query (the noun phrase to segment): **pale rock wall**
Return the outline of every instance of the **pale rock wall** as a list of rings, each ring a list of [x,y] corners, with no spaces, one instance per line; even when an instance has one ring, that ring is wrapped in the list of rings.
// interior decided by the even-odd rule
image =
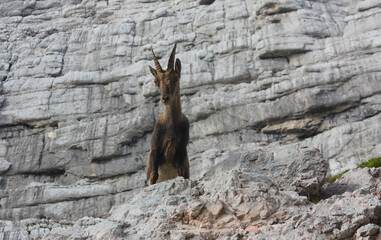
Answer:
[[[331,175],[354,167],[364,159],[381,156],[381,7],[378,1],[309,1],[303,0],[217,1],[176,0],[168,1],[142,0],[123,1],[119,0],[24,1],[2,0],[0,7],[0,219],[44,218],[75,219],[85,216],[104,217],[112,206],[124,203],[134,195],[133,189],[144,186],[144,168],[149,149],[149,143],[155,120],[163,109],[147,65],[153,65],[150,49],[152,47],[164,66],[174,43],[178,43],[177,56],[182,61],[181,98],[183,111],[191,123],[189,153],[192,179],[197,179],[236,150],[252,150],[292,143],[318,148],[329,163]]]
[[[328,166],[328,162],[323,158],[318,149],[301,147],[294,144],[278,147],[265,147],[257,151],[236,151],[197,181],[185,180],[180,177],[141,189],[128,201],[121,205],[113,207],[106,218],[96,218],[86,217],[73,221],[49,219],[26,219],[19,221],[0,221],[0,239],[76,239],[80,240],[99,239],[190,239],[194,240],[207,239],[267,239],[271,240],[302,239],[319,239],[324,240],[349,239],[364,240],[381,238],[380,226],[381,214],[381,187],[381,168],[365,168],[352,170],[344,174],[342,178],[331,184],[324,184]],[[327,199],[319,199],[319,192],[326,187]],[[311,197],[315,203],[311,202]]]

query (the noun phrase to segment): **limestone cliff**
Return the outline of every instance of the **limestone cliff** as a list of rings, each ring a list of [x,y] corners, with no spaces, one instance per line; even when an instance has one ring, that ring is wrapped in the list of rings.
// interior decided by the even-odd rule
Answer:
[[[75,221],[84,217],[106,217],[112,207],[128,203],[144,186],[144,171],[151,134],[156,118],[164,110],[147,65],[153,65],[150,47],[154,48],[160,61],[166,61],[173,44],[177,43],[177,56],[182,61],[181,98],[183,111],[191,123],[189,151],[191,178],[194,182],[210,174],[210,170],[238,152],[277,151],[279,145],[284,145],[292,151],[300,146],[319,149],[328,166],[325,171],[332,175],[354,168],[363,160],[381,156],[381,3],[373,0],[358,1],[252,0],[172,0],[168,1],[152,0],[72,0],[68,1],[34,0],[21,1],[1,0],[0,8],[0,219],[14,221],[33,218]]]

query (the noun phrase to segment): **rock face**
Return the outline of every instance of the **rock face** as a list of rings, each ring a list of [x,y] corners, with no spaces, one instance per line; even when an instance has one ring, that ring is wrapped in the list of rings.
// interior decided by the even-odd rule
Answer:
[[[273,235],[299,234],[297,226],[306,226],[317,221],[324,234],[345,238],[349,236],[367,237],[380,230],[371,224],[379,224],[377,216],[370,220],[356,220],[365,214],[378,213],[371,196],[376,190],[365,193],[356,185],[323,186],[327,199],[313,208],[307,217],[296,217],[289,209],[285,199],[294,198],[301,203],[302,213],[311,206],[303,196],[311,198],[320,194],[325,174],[334,175],[348,169],[354,169],[363,160],[381,156],[381,4],[377,1],[326,1],[284,0],[280,1],[176,0],[169,1],[141,0],[122,1],[118,0],[22,1],[3,0],[0,6],[0,216],[2,229],[22,229],[1,235],[4,239],[40,237],[56,224],[62,226],[61,221],[75,222],[88,216],[84,224],[71,225],[74,240],[84,238],[82,230],[90,228],[94,238],[112,233],[96,232],[96,224],[102,224],[115,235],[135,234],[126,222],[131,222],[128,216],[117,216],[114,212],[105,220],[112,206],[121,206],[121,212],[126,211],[136,202],[154,194],[164,194],[174,183],[175,203],[180,203],[185,191],[199,189],[212,195],[219,191],[209,182],[220,181],[222,174],[232,188],[238,188],[235,181],[253,182],[248,188],[256,194],[263,192],[263,199],[281,202],[277,211],[269,210],[258,217],[250,214],[260,214],[262,208],[254,213],[226,214],[233,204],[231,197],[197,201],[190,195],[183,200],[191,206],[186,209],[174,208],[187,216],[187,224],[198,217],[198,210],[203,218],[219,218],[222,213],[227,215],[226,223],[235,222],[261,232],[271,231]],[[182,108],[191,125],[188,152],[191,168],[191,181],[175,180],[159,186],[145,188],[144,170],[153,126],[163,107],[148,67],[153,65],[150,47],[164,63],[175,42],[178,47],[177,57],[182,61],[181,94]],[[303,152],[303,146],[308,146],[310,154],[300,153],[306,164],[292,165],[284,157],[298,149]],[[331,204],[349,218],[339,219],[332,215],[333,220],[326,223],[323,216]],[[354,215],[339,206],[353,203],[364,200],[364,208]],[[308,168],[315,156],[314,148],[319,149],[322,156],[319,169]],[[162,202],[163,219],[177,216],[165,211],[173,205]],[[62,229],[54,228],[51,238],[65,237]],[[281,220],[269,217],[282,209],[287,212]],[[198,226],[200,234],[206,229],[218,227],[217,221],[211,225]],[[25,228],[31,221],[43,231]],[[266,221],[256,225],[246,225],[262,217]],[[258,168],[246,166],[251,159]],[[242,176],[232,174],[233,165]],[[377,182],[372,174],[367,176]],[[245,169],[252,173],[246,176]],[[332,229],[342,229],[334,233]]]
[[[381,222],[381,197],[373,194],[381,190],[381,169],[364,169],[347,172],[336,184],[329,187],[334,188],[340,185],[357,186],[355,191],[329,197],[315,205],[308,200],[324,190],[323,185],[328,165],[317,149],[305,148],[290,145],[279,147],[265,148],[261,151],[252,152],[238,151],[220,163],[212,170],[208,172],[198,181],[186,180],[180,177],[141,189],[126,203],[112,208],[107,219],[91,218],[86,217],[75,221],[62,221],[30,219],[17,222],[0,222],[6,240],[13,236],[28,239],[160,239],[346,239],[355,235],[359,239],[370,237],[381,237],[380,228],[377,224]],[[358,180],[359,175],[363,176],[362,181]]]

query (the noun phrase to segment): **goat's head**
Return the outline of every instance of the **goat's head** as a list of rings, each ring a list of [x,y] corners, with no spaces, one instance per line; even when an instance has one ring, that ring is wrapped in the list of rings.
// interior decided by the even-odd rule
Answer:
[[[164,71],[161,67],[159,62],[156,57],[152,49],[152,52],[156,69],[156,70],[150,66],[149,67],[152,74],[153,74],[155,83],[159,89],[161,96],[161,100],[164,104],[168,104],[176,99],[180,94],[180,87],[179,80],[180,82],[181,65],[181,61],[177,58],[175,63],[175,60],[176,43],[169,58],[167,70]]]

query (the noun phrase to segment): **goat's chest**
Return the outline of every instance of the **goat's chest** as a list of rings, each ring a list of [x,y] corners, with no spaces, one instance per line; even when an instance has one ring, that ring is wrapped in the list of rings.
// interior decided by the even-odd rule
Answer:
[[[172,129],[168,131],[167,131],[163,137],[162,146],[162,151],[164,156],[166,160],[166,162],[173,162],[175,157],[176,152],[177,152],[180,145],[182,139],[181,134],[174,129],[172,131]]]

